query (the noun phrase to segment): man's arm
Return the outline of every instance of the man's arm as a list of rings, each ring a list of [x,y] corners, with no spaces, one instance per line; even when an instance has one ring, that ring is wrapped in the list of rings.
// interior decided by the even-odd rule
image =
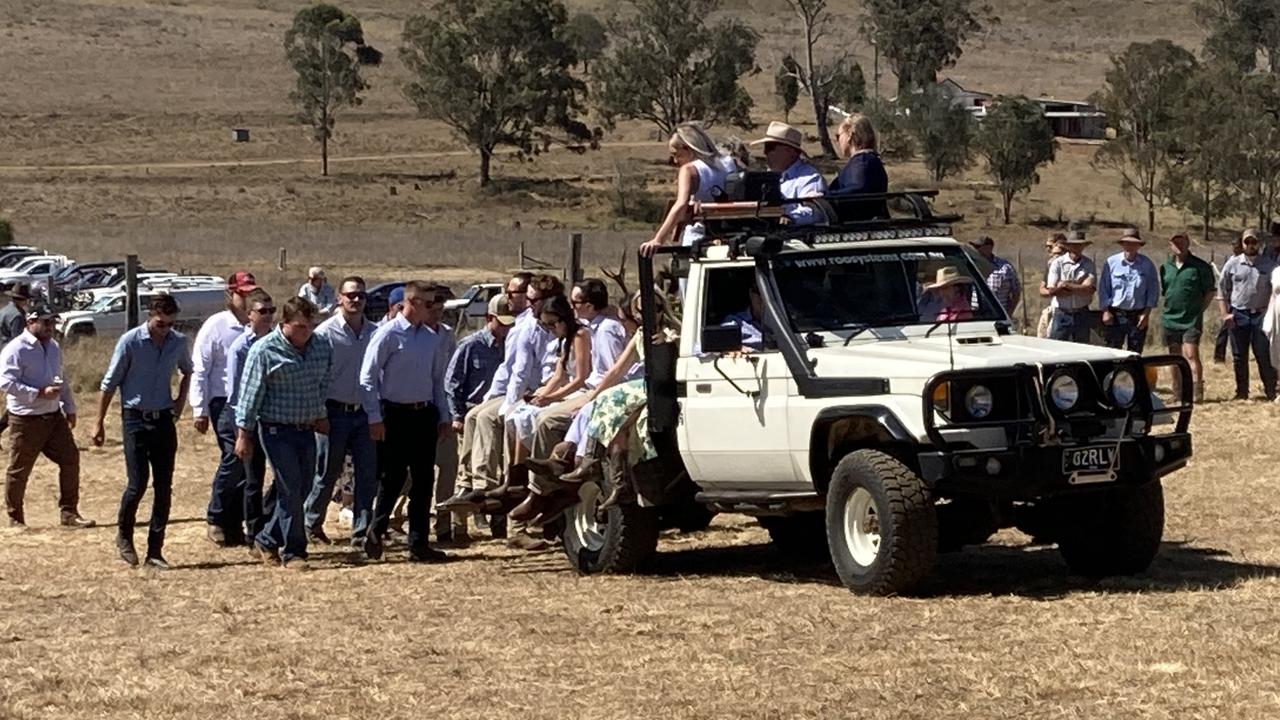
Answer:
[[[60,347],[51,341],[51,349],[57,352],[49,352],[50,357],[56,364],[56,375],[63,379],[60,385],[59,397],[63,412],[67,419],[70,426],[74,429],[77,412],[76,405],[70,382],[66,380],[66,371]]]
[[[448,398],[445,387],[445,374],[451,355],[445,352],[435,352],[433,356],[432,376],[433,402],[438,412],[438,424],[446,425],[451,423],[451,418],[447,415],[449,411]],[[446,343],[445,337],[438,335],[437,342]]]
[[[456,422],[464,419],[466,412],[466,399],[464,395],[465,389],[468,385],[469,374],[471,370],[470,355],[470,349],[474,343],[464,341],[453,354],[445,371],[445,389],[448,400],[448,411],[452,420]]]
[[[541,344],[533,342],[540,334],[532,331],[520,338],[520,344],[516,349],[516,353],[507,387],[504,403],[506,407],[511,407],[519,403],[527,389],[523,385],[531,363],[539,363],[538,350],[533,346]]]
[[[193,377],[189,394],[189,401],[198,424],[201,418],[208,418],[207,377],[212,365],[213,339],[213,332],[212,323],[207,321],[198,332],[194,343],[193,360]]]
[[[264,358],[263,344],[255,344],[248,354],[241,379],[242,385],[240,394],[234,410],[237,428],[250,433],[257,426],[265,396],[267,363]]]
[[[1113,287],[1112,268],[1109,260],[1104,265],[1101,275],[1099,286],[1099,307],[1105,311],[1109,309],[1114,301]]]
[[[1022,298],[1023,292],[1022,282],[1017,270],[1012,264],[1008,264],[1006,275],[1011,285],[1010,296],[1010,314],[1018,306]]]
[[[387,341],[389,333],[377,332],[371,339],[362,359],[359,380],[362,396],[362,405],[367,415],[369,424],[380,424],[382,420],[379,393],[379,383],[381,371],[390,352],[391,342]]]
[[[174,417],[175,421],[181,418],[182,410],[187,401],[193,372],[193,364],[185,342],[184,342],[178,359],[177,366],[181,376],[177,398],[175,402]]]
[[[94,446],[101,446],[105,440],[105,417],[117,389],[124,378],[131,363],[131,356],[128,351],[127,340],[127,335],[123,335],[118,339],[106,372],[100,386],[100,395],[94,434],[92,438]]]
[[[1144,264],[1143,273],[1143,296],[1140,302],[1147,311],[1147,315],[1159,302],[1159,274],[1153,262],[1149,260]]]
[[[0,389],[25,403],[32,403],[41,396],[42,389],[25,384],[21,381],[22,369],[17,349],[14,345],[10,343],[0,355]]]

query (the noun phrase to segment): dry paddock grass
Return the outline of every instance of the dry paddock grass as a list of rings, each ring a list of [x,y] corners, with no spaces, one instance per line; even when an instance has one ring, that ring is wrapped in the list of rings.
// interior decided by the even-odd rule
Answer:
[[[837,585],[829,569],[791,565],[771,549],[764,532],[743,517],[721,516],[705,533],[664,537],[654,570],[635,577],[577,577],[558,553],[520,555],[491,540],[474,545],[445,566],[409,566],[396,551],[384,562],[365,566],[338,549],[319,549],[313,573],[295,574],[253,563],[244,550],[217,550],[203,538],[203,510],[216,446],[183,426],[168,554],[176,569],[160,574],[129,570],[113,555],[111,527],[124,472],[116,425],[106,448],[84,447],[84,511],[103,526],[82,532],[56,529],[52,468],[38,468],[29,491],[30,532],[0,532],[0,718],[202,717],[311,718],[368,717],[804,717],[1275,718],[1279,712],[1275,604],[1280,595],[1274,434],[1280,426],[1280,408],[1264,403],[1229,403],[1229,373],[1213,368],[1209,396],[1193,422],[1198,452],[1191,466],[1167,481],[1167,543],[1149,573],[1097,583],[1069,575],[1053,549],[1027,546],[1022,535],[1004,530],[992,545],[944,556],[921,597],[856,598]]]

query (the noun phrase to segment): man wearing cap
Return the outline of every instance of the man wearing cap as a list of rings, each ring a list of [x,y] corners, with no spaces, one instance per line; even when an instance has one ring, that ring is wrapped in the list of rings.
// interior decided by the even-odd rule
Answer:
[[[769,170],[780,174],[780,193],[784,200],[821,197],[827,193],[828,185],[818,170],[805,160],[802,146],[803,136],[800,130],[786,123],[774,121],[770,123],[763,138],[753,141],[750,145],[762,145]],[[792,204],[784,206],[784,212],[793,225],[809,225],[824,219],[819,211],[811,205]]]
[[[1216,287],[1213,270],[1210,264],[1189,251],[1190,242],[1188,236],[1180,233],[1170,238],[1169,242],[1171,254],[1160,270],[1161,289],[1164,297],[1161,319],[1168,354],[1181,354],[1189,363],[1192,375],[1194,402],[1203,402],[1204,393],[1203,368],[1198,349],[1203,327],[1203,314],[1212,304]]]
[[[403,309],[404,297],[404,286],[393,288],[388,295],[388,307],[384,316],[375,324],[379,327],[394,319],[401,314]]]
[[[207,537],[217,546],[232,546],[244,543],[242,528],[243,518],[244,466],[235,453],[235,435],[223,431],[228,425],[218,422],[227,405],[228,391],[226,373],[229,350],[242,333],[249,318],[246,296],[257,287],[255,276],[244,270],[232,273],[228,278],[226,289],[226,310],[215,314],[203,323],[196,336],[193,352],[194,372],[190,392],[190,403],[193,410],[195,430],[203,435],[213,426],[222,457],[212,480],[211,496],[207,510]]]
[[[79,492],[79,451],[72,433],[76,420],[76,407],[70,386],[64,382],[61,349],[52,336],[57,315],[48,309],[33,309],[27,314],[25,331],[0,350],[0,389],[5,393],[12,431],[9,464],[5,480],[5,504],[10,527],[25,528],[24,499],[27,482],[37,457],[43,454],[58,465],[60,522],[64,527],[91,528],[95,523],[82,517],[78,512]]]
[[[1125,230],[1119,241],[1122,251],[1108,258],[1101,274],[1099,285],[1099,298],[1102,314],[1104,340],[1107,346],[1140,354],[1144,349],[1151,312],[1159,302],[1159,277],[1154,263],[1139,252],[1145,243],[1136,227]]]
[[[1012,317],[1015,308],[1021,300],[1022,288],[1017,270],[1006,260],[994,254],[994,241],[989,235],[983,235],[970,243],[979,255],[992,265],[986,277],[986,283],[1008,315]]]
[[[1277,264],[1261,254],[1260,241],[1256,230],[1248,229],[1241,234],[1243,253],[1230,259],[1225,263],[1219,283],[1219,302],[1223,324],[1229,328],[1236,387],[1234,400],[1246,400],[1249,396],[1248,354],[1252,348],[1267,399],[1276,398],[1276,372],[1270,360],[1270,348],[1262,328],[1265,311],[1271,298],[1271,273]]]
[[[305,505],[307,531],[310,541],[327,544],[329,540],[323,528],[327,507],[333,494],[333,485],[343,469],[347,452],[352,456],[354,475],[354,499],[351,544],[361,546],[372,518],[373,504],[377,489],[377,451],[369,432],[368,417],[361,403],[363,397],[359,382],[360,368],[366,348],[377,327],[363,316],[367,297],[365,281],[356,275],[342,279],[339,288],[338,313],[318,326],[315,336],[332,348],[332,375],[328,384],[325,404],[329,425],[329,434],[316,434],[317,469]]]
[[[1051,339],[1088,343],[1090,330],[1089,313],[1088,307],[1097,283],[1094,262],[1082,254],[1085,246],[1090,244],[1078,230],[1067,234],[1064,244],[1065,253],[1051,261],[1046,282],[1047,290],[1053,309],[1049,335]]]
[[[158,295],[151,301],[147,323],[126,332],[119,338],[100,387],[101,392],[93,444],[101,448],[105,439],[105,417],[117,389],[121,391],[122,430],[127,481],[118,513],[116,547],[120,556],[128,565],[137,567],[139,561],[133,539],[138,507],[149,480],[152,484],[152,504],[145,564],[150,567],[165,569],[169,567],[162,554],[170,510],[173,476],[177,444],[176,422],[185,402],[193,369],[185,335],[172,330],[179,312],[178,305],[171,295]],[[177,399],[173,398],[170,382],[175,370],[181,373]]]
[[[337,304],[337,300],[334,290],[327,282],[325,271],[321,267],[313,266],[308,270],[308,280],[299,289],[297,296],[305,298],[311,302],[324,316],[333,312]]]

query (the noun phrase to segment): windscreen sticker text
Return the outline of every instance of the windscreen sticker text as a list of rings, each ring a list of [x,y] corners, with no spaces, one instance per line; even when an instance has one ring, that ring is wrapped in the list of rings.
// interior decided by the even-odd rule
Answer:
[[[938,251],[928,251],[924,252],[874,253],[797,258],[791,258],[776,261],[780,267],[810,268],[907,261],[943,260],[947,259],[946,253]]]

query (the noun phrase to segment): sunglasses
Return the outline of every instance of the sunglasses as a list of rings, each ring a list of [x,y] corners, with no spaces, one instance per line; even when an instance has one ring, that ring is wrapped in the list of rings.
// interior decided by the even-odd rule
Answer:
[[[176,324],[172,321],[164,321],[156,320],[154,323],[155,328],[163,330],[170,329]]]
[[[527,295],[527,290],[511,290],[509,289],[504,291],[505,295],[512,297],[523,295]]]
[[[252,311],[262,315],[273,315],[277,309],[273,306],[267,306],[269,307],[257,308]]]
[[[587,304],[587,300],[570,300],[570,304],[574,306],[584,305]]]
[[[347,299],[353,301],[363,300],[367,298],[367,293],[364,291],[355,291],[341,294]]]

